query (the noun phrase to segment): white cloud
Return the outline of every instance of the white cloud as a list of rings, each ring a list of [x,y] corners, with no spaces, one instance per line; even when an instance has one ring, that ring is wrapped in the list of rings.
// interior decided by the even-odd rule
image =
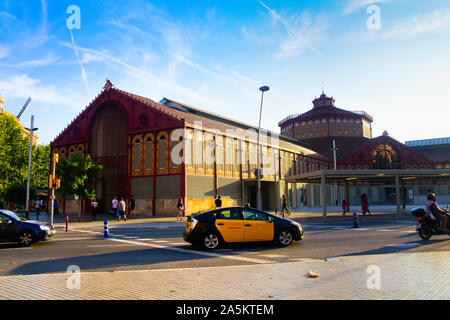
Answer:
[[[438,9],[433,12],[425,14],[421,14],[416,16],[411,19],[406,20],[398,22],[392,27],[380,33],[378,37],[384,40],[394,38],[404,38],[411,37],[416,35],[450,28],[450,8],[445,9]]]
[[[80,104],[77,98],[81,98],[77,94],[65,92],[66,88],[59,88],[53,85],[43,85],[40,79],[32,78],[25,74],[17,74],[9,76],[3,76],[0,80],[1,95],[7,99],[21,98],[25,99],[30,95],[34,101],[46,104],[59,104],[70,107],[79,108]]]
[[[270,13],[274,24],[278,22],[281,23],[287,32],[287,37],[281,41],[280,49],[278,53],[274,54],[276,58],[283,58],[294,57],[302,54],[305,50],[310,49],[318,55],[322,57],[322,53],[315,47],[320,40],[323,33],[328,27],[326,21],[320,18],[316,19],[315,23],[312,23],[311,15],[305,11],[299,16],[293,16],[289,20],[284,18],[274,10],[269,7],[262,1],[258,0],[261,5]]]

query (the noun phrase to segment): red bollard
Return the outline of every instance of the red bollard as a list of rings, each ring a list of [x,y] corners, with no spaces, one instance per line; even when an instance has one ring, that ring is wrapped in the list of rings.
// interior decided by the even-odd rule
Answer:
[[[69,218],[68,214],[67,216],[66,214],[66,232],[68,232]]]

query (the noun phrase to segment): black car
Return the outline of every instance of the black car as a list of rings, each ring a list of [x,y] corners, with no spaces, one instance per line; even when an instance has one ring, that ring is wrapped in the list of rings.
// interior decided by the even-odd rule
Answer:
[[[184,234],[184,241],[194,244],[201,244],[207,249],[211,250],[216,248],[223,243],[246,242],[268,241],[275,242],[283,246],[288,246],[294,241],[298,241],[303,239],[303,230],[300,224],[291,220],[278,217],[262,211],[251,208],[241,207],[228,207],[194,214],[188,217]]]
[[[5,210],[0,210],[0,242],[17,242],[23,246],[29,246],[34,242],[48,240],[55,236],[55,229],[48,225],[47,223],[29,220],[11,211]]]

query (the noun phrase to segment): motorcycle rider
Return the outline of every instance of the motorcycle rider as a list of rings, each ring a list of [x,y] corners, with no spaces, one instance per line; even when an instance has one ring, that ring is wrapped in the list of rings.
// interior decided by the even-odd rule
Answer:
[[[431,217],[431,219],[436,220],[440,227],[441,225],[441,220],[442,222],[442,229],[444,233],[448,233],[447,227],[447,223],[448,217],[447,215],[448,211],[440,209],[438,205],[436,199],[436,195],[433,193],[428,193],[427,197],[428,201],[426,203],[426,209],[427,215]]]

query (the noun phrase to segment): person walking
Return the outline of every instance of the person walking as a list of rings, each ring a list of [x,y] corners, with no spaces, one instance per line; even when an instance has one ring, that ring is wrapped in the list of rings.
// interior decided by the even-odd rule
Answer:
[[[218,195],[215,201],[215,204],[216,208],[221,208],[222,206],[222,202],[221,197],[222,196]]]
[[[349,209],[348,210],[348,205],[345,199],[342,201],[342,203],[343,215],[347,215],[345,214],[347,213]]]
[[[35,205],[36,216],[36,220],[40,220],[39,219],[41,204],[41,200],[37,199],[39,200],[36,200]]]
[[[282,198],[282,207],[281,214],[284,218],[285,212],[289,215],[291,214],[288,208],[287,199],[285,195],[283,195]]]
[[[177,206],[178,212],[177,220],[181,221],[183,220],[184,212],[184,205],[182,199],[183,198],[179,198]]]
[[[370,216],[371,214],[369,208],[368,198],[365,192],[361,196],[361,201],[362,211],[363,215],[365,215],[367,211],[368,212]]]
[[[118,202],[118,206],[119,214],[118,221],[121,221],[121,217],[125,217],[124,218],[125,223],[127,221],[126,210],[126,202],[125,202],[123,197],[121,197],[121,199],[119,203]]]
[[[92,214],[91,221],[96,221],[96,216],[98,205],[98,203],[96,199],[94,198],[91,203]]]
[[[59,205],[58,200],[55,199],[54,202],[54,213],[57,215],[59,215]]]
[[[135,200],[133,195],[131,195],[131,197],[129,201],[129,205],[130,215],[131,217],[135,217],[136,216],[135,211]]]
[[[112,212],[113,216],[117,216],[119,215],[118,212],[118,205],[119,203],[117,199],[117,195],[116,197],[115,195],[112,201]]]

